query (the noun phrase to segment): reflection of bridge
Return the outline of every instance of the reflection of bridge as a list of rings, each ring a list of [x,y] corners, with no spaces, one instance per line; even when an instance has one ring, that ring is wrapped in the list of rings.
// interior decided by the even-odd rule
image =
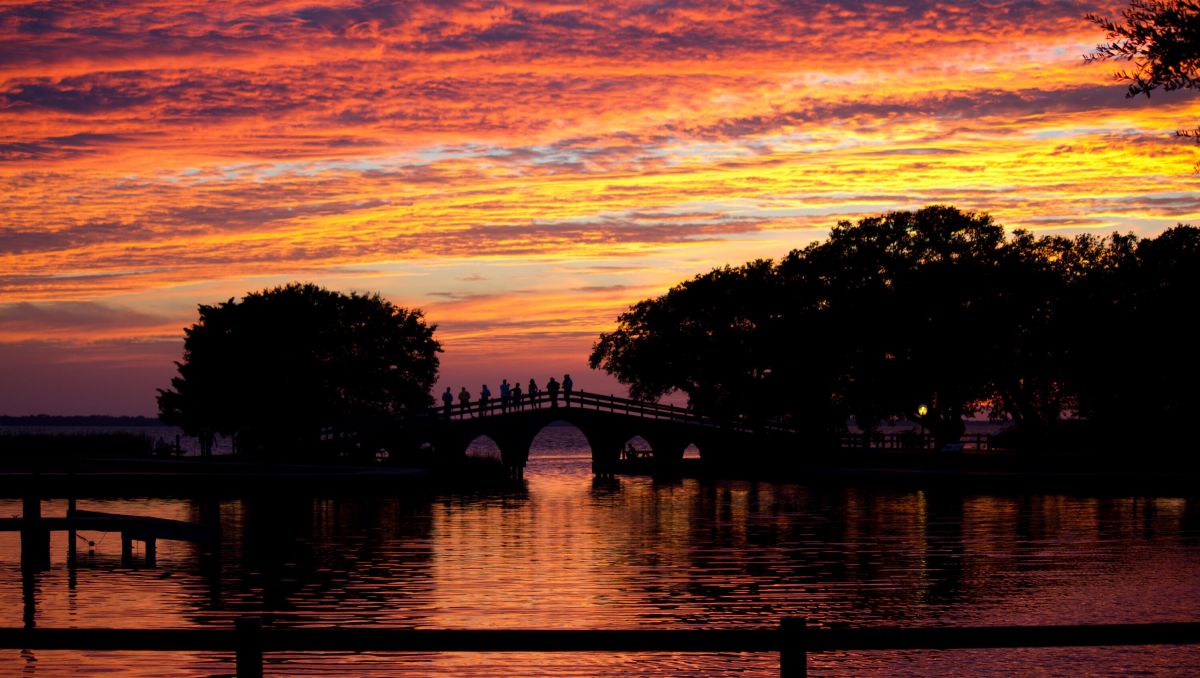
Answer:
[[[774,425],[754,425],[741,421],[723,421],[699,415],[685,408],[578,391],[553,395],[543,391],[532,397],[524,395],[514,404],[495,400],[431,409],[418,435],[440,455],[462,456],[473,441],[486,436],[497,444],[504,464],[516,475],[520,475],[528,459],[531,444],[540,431],[551,422],[562,421],[572,424],[582,432],[591,447],[594,473],[603,476],[611,475],[627,443],[638,436],[650,446],[650,454],[657,466],[668,469],[679,463],[689,445],[695,445],[702,459],[713,461],[733,455],[773,448],[784,442],[795,442],[795,431]]]

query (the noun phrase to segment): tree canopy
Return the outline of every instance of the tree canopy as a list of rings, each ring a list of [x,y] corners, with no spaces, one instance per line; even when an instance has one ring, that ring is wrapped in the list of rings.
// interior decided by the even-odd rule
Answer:
[[[1149,97],[1152,91],[1160,88],[1164,91],[1197,88],[1200,82],[1200,3],[1194,0],[1133,0],[1121,15],[1121,21],[1089,13],[1087,18],[1103,28],[1111,41],[1097,46],[1094,52],[1084,57],[1087,62],[1115,60],[1131,62],[1132,69],[1117,71],[1116,79],[1129,82],[1127,96],[1134,97],[1143,94]],[[1180,132],[1187,136],[1196,136],[1200,130]]]
[[[398,307],[375,294],[339,293],[311,284],[292,283],[212,305],[199,305],[199,321],[185,330],[183,359],[169,389],[159,391],[158,402],[161,419],[194,435],[234,435],[245,452],[309,452],[325,429],[359,419],[430,407],[438,371],[440,346],[433,336],[436,326],[426,324],[420,311]]]
[[[677,389],[686,394],[693,409],[716,416],[784,420],[821,434],[841,429],[851,415],[865,429],[894,416],[922,422],[943,442],[962,435],[964,417],[981,411],[1011,420],[1026,441],[1045,441],[1068,413],[1127,430],[1141,427],[1170,412],[1177,416],[1198,404],[1192,388],[1200,361],[1184,344],[1182,324],[1200,307],[1200,230],[1180,225],[1151,240],[1127,236],[1038,237],[1020,230],[1009,236],[989,216],[935,205],[915,212],[898,212],[837,224],[827,239],[792,252],[778,262],[763,260],[713,270],[676,286],[662,296],[637,303],[594,345],[590,362],[628,384],[633,397],[655,399]]]

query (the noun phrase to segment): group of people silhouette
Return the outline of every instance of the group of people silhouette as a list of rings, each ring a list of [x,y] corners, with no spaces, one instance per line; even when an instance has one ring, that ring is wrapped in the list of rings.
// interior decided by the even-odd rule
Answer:
[[[513,410],[522,410],[527,407],[536,408],[541,406],[539,395],[543,392],[538,386],[535,379],[531,378],[526,391],[522,391],[520,382],[511,384],[504,378],[499,386],[498,398],[493,399],[493,394],[486,384],[482,385],[476,401],[479,414],[491,413],[498,409],[503,413]],[[550,407],[557,407],[560,391],[562,395],[564,406],[569,406],[569,401],[574,385],[570,375],[565,373],[561,382],[551,376],[545,385],[545,392],[549,400]],[[447,386],[442,396],[444,413],[448,419],[451,415],[456,397],[453,393],[451,387]],[[456,396],[462,412],[468,412],[472,404],[471,394],[464,385]]]

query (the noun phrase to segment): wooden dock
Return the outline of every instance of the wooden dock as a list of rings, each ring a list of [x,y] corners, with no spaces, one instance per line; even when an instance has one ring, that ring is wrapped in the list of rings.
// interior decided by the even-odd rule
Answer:
[[[24,515],[18,518],[0,518],[0,532],[21,532],[21,561],[23,569],[41,570],[49,567],[49,533],[56,531],[68,531],[69,559],[73,561],[76,551],[76,533],[81,530],[119,533],[121,537],[122,564],[133,565],[133,541],[143,542],[146,566],[156,566],[157,541],[161,539],[213,545],[220,542],[219,526],[194,523],[153,517],[80,510],[74,507],[75,500],[71,499],[66,517],[42,517],[40,499],[27,497],[24,503]]]

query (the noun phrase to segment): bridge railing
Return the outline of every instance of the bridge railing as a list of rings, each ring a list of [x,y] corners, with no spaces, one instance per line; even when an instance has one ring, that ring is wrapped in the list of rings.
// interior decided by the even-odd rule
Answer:
[[[765,652],[779,653],[781,677],[792,678],[807,676],[809,652],[1032,648],[1200,644],[1200,623],[1123,624],[1070,626],[863,628],[808,629],[803,619],[786,619],[775,628],[675,630],[649,629],[625,630],[424,630],[361,628],[263,628],[259,617],[239,617],[234,629],[207,628],[185,629],[0,629],[0,648],[27,650],[231,652],[235,657],[238,678],[259,678],[263,676],[265,652],[667,652],[686,653]]]
[[[722,420],[698,414],[691,409],[670,404],[663,404],[577,390],[569,392],[561,391],[553,395],[542,389],[536,395],[522,394],[520,398],[510,398],[507,402],[499,398],[490,398],[487,402],[476,400],[465,403],[456,402],[449,406],[436,407],[429,410],[429,415],[456,420],[503,415],[513,412],[559,408],[576,408],[621,414],[646,419],[671,421],[699,427],[718,428],[741,432],[795,433],[793,429],[771,422],[751,422],[746,419]]]
[[[523,394],[518,398],[505,401],[499,398],[492,398],[487,401],[475,400],[464,404],[456,402],[449,407],[430,408],[430,415],[461,419],[500,415],[512,412],[558,408],[578,408],[634,415],[645,418],[662,419],[700,423],[716,423],[712,419],[698,415],[691,410],[673,405],[647,402],[613,396],[574,390],[568,393],[563,390],[553,396],[544,390],[532,395]]]

